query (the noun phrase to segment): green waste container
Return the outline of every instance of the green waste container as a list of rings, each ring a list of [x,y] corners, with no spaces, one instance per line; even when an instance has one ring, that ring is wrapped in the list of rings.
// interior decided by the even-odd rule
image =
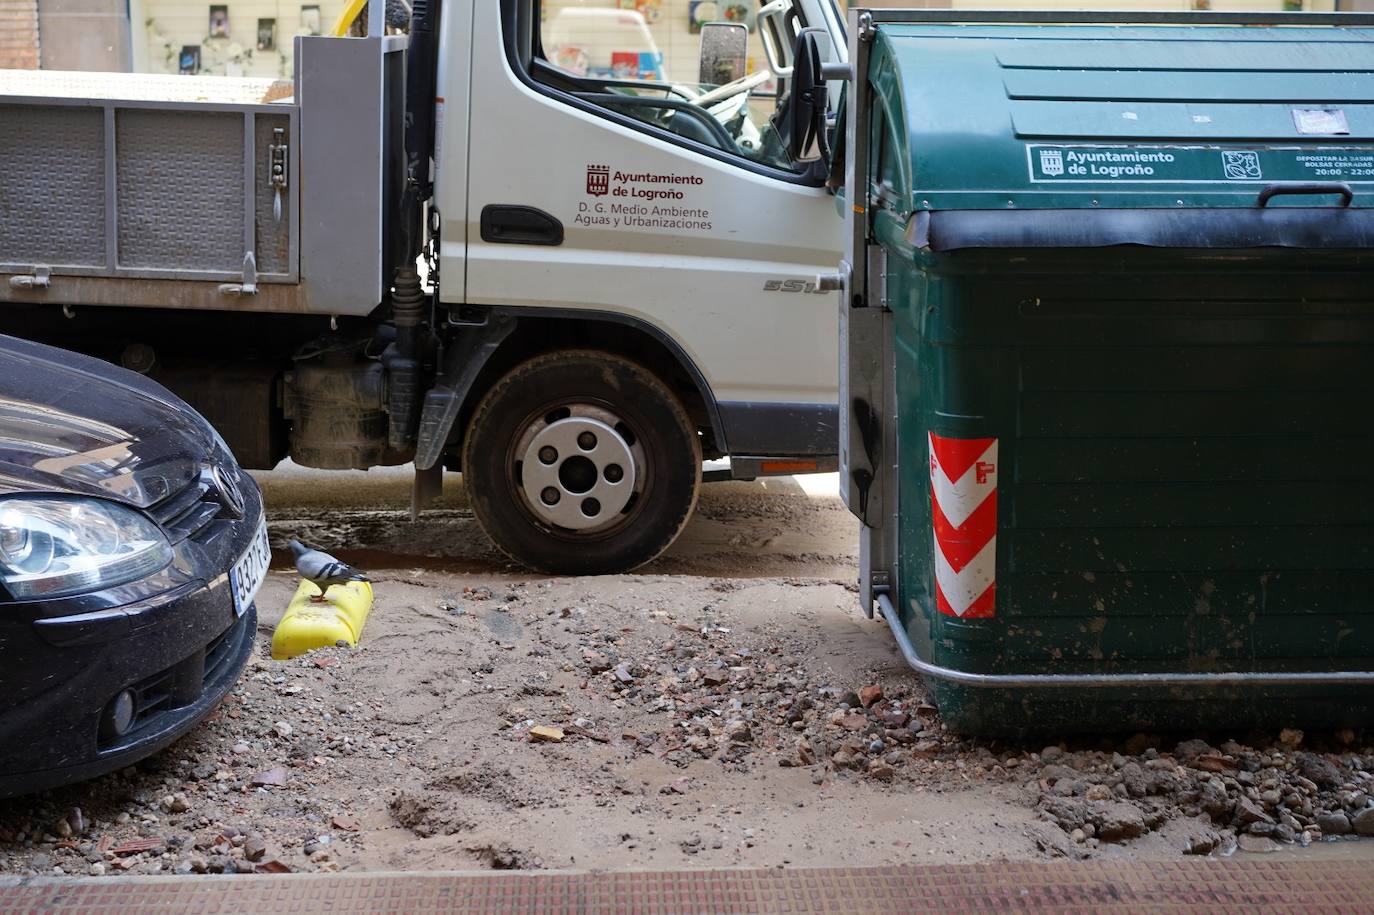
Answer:
[[[1122,15],[1105,25],[1060,17],[852,10],[845,132],[848,249],[842,273],[842,467],[846,501],[862,522],[861,602],[885,615],[909,662],[923,672],[948,725],[964,733],[1363,725],[1374,711],[1374,101],[1374,18],[1353,16]]]

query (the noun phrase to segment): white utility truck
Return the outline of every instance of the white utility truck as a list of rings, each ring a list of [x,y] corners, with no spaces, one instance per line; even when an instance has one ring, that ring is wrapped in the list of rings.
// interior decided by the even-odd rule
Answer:
[[[99,355],[155,377],[209,416],[246,468],[271,468],[287,456],[303,466],[344,469],[414,462],[416,511],[438,492],[444,469],[462,471],[476,517],[498,546],[531,567],[565,574],[628,570],[660,554],[683,528],[695,505],[704,461],[729,455],[733,477],[834,469],[837,446],[837,325],[833,295],[816,290],[815,276],[837,263],[843,230],[816,147],[824,147],[826,92],[813,59],[846,55],[842,20],[833,0],[773,0],[738,22],[665,31],[664,6],[619,9],[614,0],[417,0],[408,33],[360,38],[297,37],[293,80],[0,71],[0,331]],[[747,28],[762,38],[762,59],[747,58]]]

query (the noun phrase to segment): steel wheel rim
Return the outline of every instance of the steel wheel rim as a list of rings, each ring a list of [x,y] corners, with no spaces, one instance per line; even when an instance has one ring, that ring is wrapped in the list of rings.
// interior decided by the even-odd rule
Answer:
[[[523,511],[541,525],[574,539],[604,536],[628,524],[637,512],[649,483],[647,459],[641,437],[624,418],[604,404],[580,401],[553,404],[527,416],[508,456],[508,480]]]

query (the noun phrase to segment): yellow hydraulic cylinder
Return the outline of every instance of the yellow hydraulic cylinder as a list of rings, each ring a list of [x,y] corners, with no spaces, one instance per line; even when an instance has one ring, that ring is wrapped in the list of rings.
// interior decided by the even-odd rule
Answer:
[[[279,660],[293,658],[313,649],[335,645],[342,641],[354,647],[358,643],[373,602],[373,592],[369,582],[355,581],[329,586],[323,600],[318,600],[320,589],[310,581],[302,581],[274,632],[272,643],[272,658]]]

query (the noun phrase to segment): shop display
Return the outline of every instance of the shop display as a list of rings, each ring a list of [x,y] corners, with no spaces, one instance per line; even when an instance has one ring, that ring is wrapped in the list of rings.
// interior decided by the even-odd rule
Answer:
[[[229,38],[229,28],[228,9],[227,5],[210,5],[209,10],[209,17],[208,38]]]
[[[178,58],[178,73],[185,75],[193,75],[199,73],[201,60],[201,49],[199,45],[186,45],[181,48]]]

